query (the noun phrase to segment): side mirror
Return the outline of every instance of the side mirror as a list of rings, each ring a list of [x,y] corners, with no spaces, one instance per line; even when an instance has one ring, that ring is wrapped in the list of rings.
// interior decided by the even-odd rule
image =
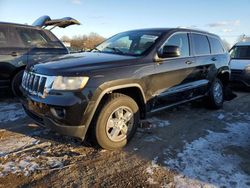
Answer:
[[[170,58],[179,57],[180,55],[180,48],[177,46],[173,46],[168,45],[164,46],[162,50],[158,53],[158,56],[161,58]]]

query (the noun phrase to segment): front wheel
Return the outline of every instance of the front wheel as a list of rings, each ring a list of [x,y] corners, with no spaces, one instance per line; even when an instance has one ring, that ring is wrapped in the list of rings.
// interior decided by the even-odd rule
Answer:
[[[211,86],[209,91],[207,100],[209,107],[215,109],[219,109],[223,107],[224,97],[223,85],[221,81],[220,80],[216,78],[213,82]]]
[[[21,92],[20,88],[19,88],[21,84],[22,80],[23,72],[25,71],[21,70],[23,71],[19,71],[13,78],[11,84],[12,93],[16,96],[18,97],[21,96],[22,93]]]
[[[100,111],[99,115],[96,122],[95,129],[95,135],[97,143],[104,149],[113,150],[119,149],[125,146],[135,133],[137,126],[139,122],[139,109],[137,104],[131,97],[121,94],[115,93],[111,94],[109,98]]]

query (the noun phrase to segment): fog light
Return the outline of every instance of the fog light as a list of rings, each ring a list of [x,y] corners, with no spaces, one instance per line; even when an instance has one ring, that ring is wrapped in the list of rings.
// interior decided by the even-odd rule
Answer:
[[[62,108],[57,108],[51,107],[50,110],[53,116],[54,116],[58,119],[62,119],[65,118],[66,110]]]

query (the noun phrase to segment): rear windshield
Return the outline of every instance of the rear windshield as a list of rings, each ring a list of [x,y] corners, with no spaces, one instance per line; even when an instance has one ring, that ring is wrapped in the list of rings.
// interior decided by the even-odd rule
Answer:
[[[237,46],[233,47],[231,51],[230,50],[231,58],[234,59],[250,59],[250,46]]]
[[[49,32],[44,33],[46,32],[43,31],[34,29],[30,29],[24,28],[26,29],[20,28],[18,28],[17,31],[22,41],[26,47],[31,48],[35,48],[33,47],[40,48],[64,48],[62,44],[54,37],[53,38],[45,34]]]

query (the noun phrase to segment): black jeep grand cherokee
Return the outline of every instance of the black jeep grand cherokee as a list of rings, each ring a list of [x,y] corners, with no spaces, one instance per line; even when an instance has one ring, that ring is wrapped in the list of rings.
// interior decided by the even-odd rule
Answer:
[[[182,103],[204,97],[212,107],[217,109],[222,107],[225,96],[223,90],[228,83],[230,75],[229,62],[230,58],[218,36],[206,32],[177,28],[179,29],[148,29],[131,31],[118,34],[107,40],[90,52],[62,56],[49,62],[28,67],[23,77],[22,88],[24,96],[22,99],[23,105],[27,113],[40,124],[45,125],[61,133],[84,139],[86,135],[93,135],[93,139],[102,147],[108,149],[116,149],[125,146],[135,132],[140,119],[145,117],[147,113],[153,112]]]

